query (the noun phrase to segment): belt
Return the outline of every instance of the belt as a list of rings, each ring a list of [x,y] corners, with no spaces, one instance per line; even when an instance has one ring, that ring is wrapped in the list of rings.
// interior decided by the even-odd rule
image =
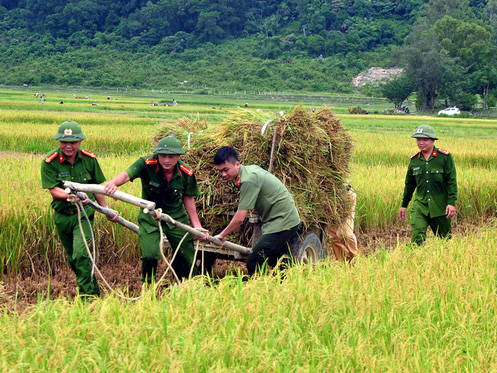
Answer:
[[[67,215],[72,215],[77,214],[77,211],[69,209],[62,209],[64,210],[56,211],[56,212],[60,214]]]

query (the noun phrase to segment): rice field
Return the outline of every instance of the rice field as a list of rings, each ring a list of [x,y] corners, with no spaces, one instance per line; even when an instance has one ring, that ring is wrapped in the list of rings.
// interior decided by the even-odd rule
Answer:
[[[231,275],[216,281],[199,277],[180,287],[171,287],[129,304],[109,294],[89,305],[67,298],[50,299],[50,287],[38,294],[38,302],[19,314],[8,309],[12,295],[3,291],[3,281],[36,268],[54,271],[66,265],[63,250],[55,234],[51,214],[49,193],[41,189],[39,169],[44,154],[57,145],[52,137],[61,121],[71,119],[80,122],[87,137],[82,147],[96,153],[108,179],[118,174],[137,158],[153,150],[152,139],[163,123],[173,123],[182,116],[200,116],[216,124],[236,109],[236,102],[224,99],[222,109],[217,101],[209,102],[209,97],[200,97],[206,103],[171,107],[151,107],[149,98],[120,97],[110,105],[130,105],[122,108],[86,105],[68,93],[63,105],[56,103],[41,107],[25,93],[0,92],[0,167],[2,174],[0,193],[0,322],[0,370],[5,371],[53,371],[288,372],[479,371],[497,371],[495,283],[497,263],[497,154],[497,120],[441,118],[410,116],[351,116],[341,107],[336,111],[353,138],[354,144],[350,181],[358,195],[356,231],[395,231],[407,228],[408,223],[397,221],[409,156],[417,152],[416,142],[410,136],[419,124],[431,124],[440,138],[435,145],[452,152],[457,166],[459,191],[457,224],[468,224],[473,229],[448,241],[430,238],[424,248],[414,248],[402,241],[388,251],[380,244],[349,267],[327,259],[313,268],[294,266],[283,276],[263,276],[244,282],[240,276]],[[97,244],[104,260],[137,260],[140,254],[136,235],[97,216]],[[109,204],[131,222],[136,220],[137,208],[110,199]],[[141,186],[138,182],[126,184],[122,191],[139,196]],[[263,110],[276,110],[287,104],[268,102]]]
[[[279,276],[264,276],[245,282],[236,276],[228,276],[216,284],[198,277],[182,287],[172,287],[162,295],[148,296],[137,302],[125,303],[111,295],[90,305],[63,299],[48,301],[42,299],[21,315],[0,313],[0,370],[5,371],[57,371],[250,372],[396,372],[400,371],[419,372],[489,372],[497,370],[497,317],[495,280],[497,264],[497,238],[495,225],[467,238],[454,238],[450,243],[432,239],[423,249],[413,249],[403,243],[390,253],[379,251],[374,256],[359,259],[353,267],[324,262],[312,268],[294,266],[282,280]]]

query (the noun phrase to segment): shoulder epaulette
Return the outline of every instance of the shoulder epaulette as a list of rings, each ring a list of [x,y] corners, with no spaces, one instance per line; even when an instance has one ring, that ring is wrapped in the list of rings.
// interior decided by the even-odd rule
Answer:
[[[411,159],[419,155],[419,151],[418,153],[416,153],[409,158]]]
[[[48,163],[49,163],[57,157],[58,153],[59,152],[55,152],[51,154],[45,158],[45,162]]]
[[[446,155],[449,155],[450,153],[449,151],[442,149],[438,149],[439,152]]]
[[[187,175],[192,176],[194,172],[192,169],[187,166],[183,164],[181,164],[180,167],[181,170],[187,174]]]
[[[82,154],[83,154],[92,158],[96,158],[96,155],[93,153],[85,150],[81,150]]]
[[[154,158],[145,158],[145,164],[148,165],[156,165],[158,164],[158,160]]]

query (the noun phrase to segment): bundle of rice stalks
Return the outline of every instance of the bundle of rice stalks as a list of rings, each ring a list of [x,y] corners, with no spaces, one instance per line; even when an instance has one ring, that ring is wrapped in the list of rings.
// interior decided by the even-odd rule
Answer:
[[[298,106],[285,115],[256,113],[248,110],[239,111],[217,126],[211,127],[200,121],[184,118],[175,125],[176,136],[185,144],[189,133],[191,147],[182,159],[194,168],[202,195],[198,200],[199,214],[203,220],[203,225],[213,233],[225,227],[229,219],[221,215],[227,211],[235,211],[239,200],[238,190],[231,184],[221,178],[212,160],[219,146],[228,145],[236,149],[242,164],[256,164],[267,170],[272,163],[271,172],[282,181],[293,195],[303,223],[307,226],[322,226],[339,224],[346,219],[350,209],[350,203],[345,184],[349,170],[348,165],[351,158],[351,138],[345,131],[341,123],[328,108],[324,107],[314,113],[309,112]],[[234,240],[246,245],[251,230],[247,226]],[[164,134],[174,128],[168,128],[163,130]],[[273,158],[271,161],[271,151],[274,147]]]

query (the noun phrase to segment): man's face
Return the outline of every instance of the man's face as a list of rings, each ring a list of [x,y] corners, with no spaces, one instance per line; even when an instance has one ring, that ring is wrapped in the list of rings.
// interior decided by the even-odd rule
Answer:
[[[179,159],[180,155],[174,154],[159,154],[158,157],[159,162],[162,167],[164,171],[169,171],[173,170],[177,163]]]
[[[64,155],[69,158],[73,156],[75,156],[79,149],[81,144],[81,141],[74,142],[70,142],[60,141],[59,143],[61,150]]]
[[[216,166],[220,173],[223,179],[230,181],[235,180],[238,176],[241,164],[238,161],[234,164],[228,161],[225,162]]]
[[[419,148],[421,152],[425,152],[432,151],[434,146],[434,139],[424,138],[416,138],[418,147]]]

